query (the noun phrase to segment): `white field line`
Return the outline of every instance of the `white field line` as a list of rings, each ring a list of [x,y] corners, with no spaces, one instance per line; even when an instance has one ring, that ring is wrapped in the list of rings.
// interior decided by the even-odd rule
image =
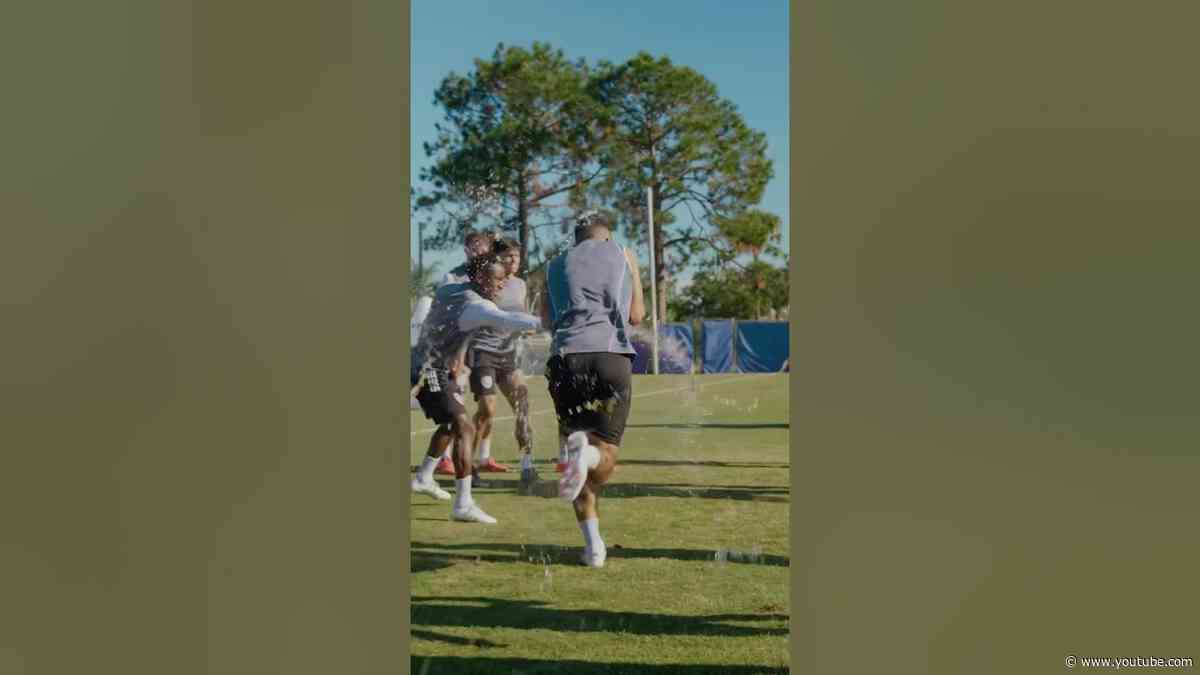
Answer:
[[[729,382],[738,381],[764,374],[759,372],[756,374],[744,374],[698,385],[698,389],[724,384]],[[637,394],[634,394],[632,398],[637,398],[653,396],[667,393],[671,393],[688,390],[692,387],[688,386],[659,390]],[[422,433],[429,433],[435,431],[438,427],[431,427],[411,431],[410,436]],[[553,414],[555,411],[551,409],[530,412],[530,416],[549,414]],[[493,421],[500,421],[515,420],[515,416],[510,415],[508,416],[500,416],[493,418]]]

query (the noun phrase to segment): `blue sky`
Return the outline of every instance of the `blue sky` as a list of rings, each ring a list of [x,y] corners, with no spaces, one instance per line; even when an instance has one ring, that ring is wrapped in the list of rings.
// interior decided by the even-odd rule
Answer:
[[[713,1],[644,3],[622,0],[604,2],[520,0],[486,2],[482,0],[412,0],[411,146],[413,182],[426,162],[421,143],[434,139],[434,124],[440,119],[432,97],[440,81],[450,72],[469,73],[474,59],[489,57],[498,43],[527,47],[536,40],[562,49],[568,58],[620,62],[643,50],[697,70],[716,85],[719,95],[735,103],[749,126],[767,134],[769,156],[774,160],[775,176],[767,187],[761,207],[782,217],[785,249],[788,235],[788,0]],[[451,253],[426,251],[425,261],[437,263],[442,271],[461,262],[461,250]],[[417,235],[414,228],[411,252],[415,260]],[[648,258],[647,251],[638,251],[644,263]]]

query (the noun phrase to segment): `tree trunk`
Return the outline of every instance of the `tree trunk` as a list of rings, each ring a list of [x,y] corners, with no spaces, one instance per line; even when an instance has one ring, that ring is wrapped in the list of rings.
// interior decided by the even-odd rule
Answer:
[[[664,257],[665,249],[661,232],[655,232],[655,247],[656,265],[658,269],[656,271],[657,316],[660,323],[666,320],[667,295],[667,273]]]
[[[656,311],[659,322],[666,321],[667,293],[667,272],[665,260],[665,241],[659,221],[659,214],[661,213],[662,201],[659,195],[659,190],[656,185],[654,192],[653,206],[655,217],[654,240],[651,244],[654,248],[656,270],[653,271],[656,285],[657,305]]]
[[[518,195],[517,227],[519,243],[521,247],[521,259],[517,275],[524,280],[528,275],[529,243],[531,232],[529,221],[529,210],[527,202],[527,187],[524,174],[520,178],[520,185]]]

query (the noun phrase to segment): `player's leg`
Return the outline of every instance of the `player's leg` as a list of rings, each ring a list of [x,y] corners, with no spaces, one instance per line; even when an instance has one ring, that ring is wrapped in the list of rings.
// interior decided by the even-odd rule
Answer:
[[[523,455],[531,455],[533,444],[533,430],[530,418],[529,393],[528,386],[523,374],[520,370],[514,369],[502,373],[499,381],[500,389],[513,411],[515,419],[514,435],[519,453]]]
[[[453,436],[441,399],[441,382],[423,383],[415,396],[425,415],[439,424],[431,437],[427,452],[411,483],[412,492],[420,494],[424,494],[439,500],[450,500],[450,494],[439,487],[433,478],[435,468],[443,454],[450,446]]]
[[[591,567],[603,567],[606,557],[606,548],[600,535],[598,506],[600,487],[608,481],[615,467],[620,444],[630,409],[631,395],[631,361],[625,356],[613,354],[597,354],[587,358],[588,380],[591,384],[591,402],[577,418],[577,425],[587,430],[571,433],[567,443],[570,454],[568,466],[560,483],[560,497],[571,500],[585,543],[583,562]]]
[[[474,453],[474,465],[483,471],[497,471],[488,467],[495,464],[491,457],[491,448],[493,421],[495,417],[498,397],[495,393],[490,394],[476,394],[477,410],[473,420],[475,430]]]
[[[471,372],[470,385],[478,405],[474,421],[476,430],[475,447],[475,467],[482,472],[505,472],[509,468],[498,463],[491,457],[491,448],[493,423],[496,413],[498,395],[501,391],[499,379],[505,374],[497,367],[493,357],[485,352],[476,352],[476,368]]]
[[[547,362],[544,374],[547,380],[548,392],[554,405],[558,427],[558,455],[556,459],[556,471],[562,473],[567,465],[567,439],[572,430],[571,419],[581,401],[573,374],[567,368],[565,359],[560,356],[553,356]]]
[[[518,450],[521,472],[518,490],[519,494],[528,494],[532,492],[538,478],[533,459],[533,430],[530,418],[528,385],[522,372],[513,363],[514,368],[501,373],[498,384],[514,413],[514,436]]]
[[[454,498],[451,515],[451,519],[465,522],[496,523],[496,519],[485,513],[475,503],[471,494],[472,480],[472,449],[475,431],[474,426],[467,416],[465,408],[459,408],[451,425],[454,435],[452,453],[456,473]]]
[[[429,457],[439,454],[444,447],[449,450],[454,465],[456,493],[452,504],[451,519],[464,521],[494,523],[494,519],[475,506],[471,494],[471,457],[474,438],[474,427],[469,418],[463,402],[462,391],[457,381],[449,379],[447,373],[442,373],[443,377],[438,378],[437,387],[438,391],[425,394],[419,399],[426,405],[427,415],[440,425],[429,451]]]
[[[435,470],[436,474],[455,476],[456,472],[453,460],[451,447],[448,445],[441,457]],[[471,369],[465,364],[470,362],[471,356],[468,354],[465,361],[458,363],[459,373],[458,379],[454,381],[456,386],[460,391],[466,387],[471,375]]]

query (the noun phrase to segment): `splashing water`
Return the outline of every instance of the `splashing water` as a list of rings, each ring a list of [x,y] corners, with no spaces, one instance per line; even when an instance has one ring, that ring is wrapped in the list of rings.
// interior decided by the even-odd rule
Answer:
[[[671,371],[682,371],[694,374],[694,364],[691,352],[686,343],[673,335],[664,335],[660,334],[658,342],[658,352],[661,370],[664,365]],[[652,352],[653,332],[646,324],[641,324],[630,329],[629,334],[631,341],[643,345],[648,353]]]
[[[760,563],[763,559],[762,546],[755,544],[749,552],[745,552],[733,549],[718,549],[715,554],[714,559],[716,563],[737,562],[742,562],[754,564]]]

